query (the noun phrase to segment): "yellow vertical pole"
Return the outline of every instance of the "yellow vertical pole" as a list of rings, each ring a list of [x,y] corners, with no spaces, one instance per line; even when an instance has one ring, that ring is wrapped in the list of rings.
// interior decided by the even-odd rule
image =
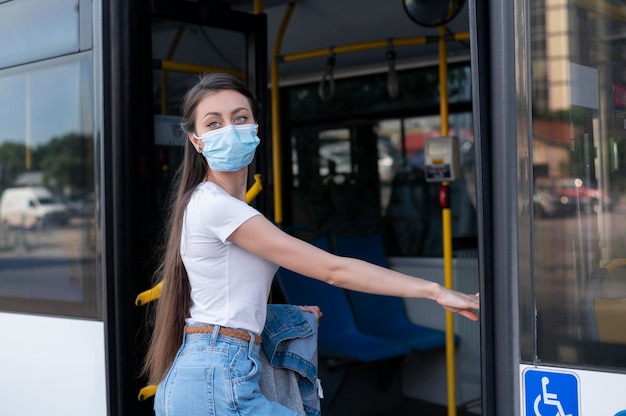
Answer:
[[[442,209],[443,235],[444,277],[444,286],[451,289],[453,285],[452,272],[452,238],[451,215],[449,192],[450,182],[442,182],[440,193],[440,202]],[[454,316],[452,312],[446,310],[445,314],[446,330],[446,358],[448,398],[448,416],[456,416],[456,394],[455,361]],[[447,67],[446,27],[442,24],[439,28],[439,68],[441,135],[447,137],[449,132],[448,115]]]
[[[274,221],[278,224],[282,223],[283,218],[282,209],[282,186],[280,128],[279,84],[278,69],[278,63],[283,36],[294,8],[294,3],[289,3],[275,39],[271,65],[271,104],[272,126],[272,144],[274,195]]]
[[[259,14],[264,12],[264,4],[263,0],[254,0],[254,14]]]
[[[456,385],[455,362],[454,315],[449,311],[445,311],[446,333],[446,352],[447,374],[448,396],[448,416],[456,416]],[[442,209],[443,230],[444,272],[444,285],[448,288],[452,288],[452,243],[451,210],[449,204],[449,183],[445,182],[442,185],[442,191],[447,202],[446,207]]]
[[[440,106],[441,132],[442,136],[447,136],[449,132],[448,107],[447,71],[447,48],[445,36],[446,32],[446,26],[439,26],[439,40],[438,44],[439,48],[439,75],[440,97]]]

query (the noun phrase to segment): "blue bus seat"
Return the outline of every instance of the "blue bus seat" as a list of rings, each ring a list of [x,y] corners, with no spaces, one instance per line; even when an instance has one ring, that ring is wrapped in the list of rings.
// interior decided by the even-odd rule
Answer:
[[[384,296],[351,291],[346,291],[350,303],[353,310],[357,326],[368,334],[403,343],[418,351],[423,351],[445,347],[445,332],[413,323],[408,319],[403,299],[398,297]],[[389,266],[385,256],[380,235],[376,232],[364,235],[335,235],[335,242],[336,251],[338,255],[361,259],[380,266],[388,268]]]
[[[281,267],[277,274],[277,280],[287,301],[291,304],[302,305],[318,305],[324,315],[320,321],[318,337],[319,355],[325,357],[353,361],[369,362],[407,355],[412,350],[404,344],[363,333],[357,327],[348,299],[344,290],[321,281],[303,276],[297,273]],[[327,251],[328,245],[326,238],[318,238],[309,242]]]

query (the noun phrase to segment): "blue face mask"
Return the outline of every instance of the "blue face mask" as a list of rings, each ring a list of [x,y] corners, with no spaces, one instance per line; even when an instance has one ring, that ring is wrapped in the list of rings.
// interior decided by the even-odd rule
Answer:
[[[211,169],[218,171],[236,171],[250,164],[254,157],[256,149],[260,141],[256,134],[257,124],[246,124],[242,125],[229,125],[216,130],[205,132],[201,137],[193,136],[203,141],[203,153]]]

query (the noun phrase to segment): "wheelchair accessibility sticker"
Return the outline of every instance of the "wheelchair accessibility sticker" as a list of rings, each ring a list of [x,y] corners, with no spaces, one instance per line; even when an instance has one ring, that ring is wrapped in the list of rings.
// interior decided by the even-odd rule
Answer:
[[[562,372],[543,371],[530,368],[525,370],[523,379],[525,396],[525,416],[580,416],[580,385],[578,377],[575,374]]]

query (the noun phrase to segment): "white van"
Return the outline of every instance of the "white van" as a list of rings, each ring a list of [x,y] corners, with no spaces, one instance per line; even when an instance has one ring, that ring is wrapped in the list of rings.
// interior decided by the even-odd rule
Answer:
[[[4,225],[11,227],[18,227],[29,228],[41,227],[52,224],[65,225],[69,222],[69,212],[67,206],[58,200],[49,189],[39,186],[29,186],[23,187],[9,188],[5,189],[0,198],[0,222]]]

